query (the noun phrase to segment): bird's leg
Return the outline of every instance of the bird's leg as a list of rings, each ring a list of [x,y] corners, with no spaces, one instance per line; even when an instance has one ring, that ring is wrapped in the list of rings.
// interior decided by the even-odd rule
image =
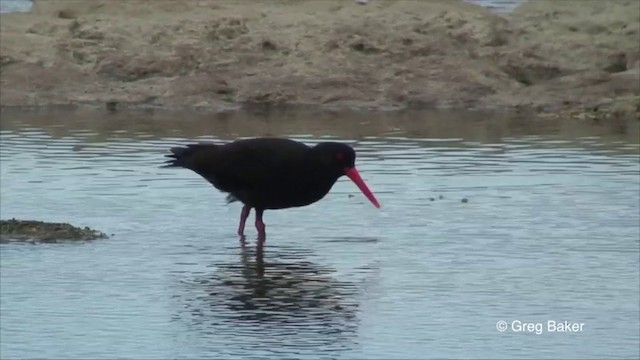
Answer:
[[[263,241],[266,239],[265,225],[262,218],[264,210],[256,208],[255,215],[255,226],[258,232],[258,240]]]
[[[247,205],[244,205],[241,212],[240,220],[238,228],[238,235],[240,236],[244,236],[244,230],[246,221],[250,213],[251,207]]]

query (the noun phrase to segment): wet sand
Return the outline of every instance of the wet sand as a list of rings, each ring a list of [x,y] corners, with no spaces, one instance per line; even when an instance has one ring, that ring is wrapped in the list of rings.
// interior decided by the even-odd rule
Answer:
[[[258,104],[301,104],[340,109],[353,108],[384,109],[413,108],[500,109],[554,113],[576,118],[638,118],[640,103],[640,3],[632,0],[600,1],[528,1],[510,14],[497,14],[479,6],[457,1],[398,1],[374,0],[365,5],[343,0],[319,1],[143,1],[127,0],[91,1],[35,1],[31,14],[1,14],[0,76],[1,106],[30,106],[73,105],[116,109],[146,108],[218,110]]]

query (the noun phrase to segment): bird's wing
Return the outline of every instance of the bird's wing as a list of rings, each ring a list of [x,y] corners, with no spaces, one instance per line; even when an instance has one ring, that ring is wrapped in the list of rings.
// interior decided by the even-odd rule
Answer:
[[[221,190],[229,192],[244,191],[260,188],[268,189],[271,184],[277,184],[295,174],[296,169],[304,165],[305,157],[309,148],[304,144],[282,139],[254,139],[243,141],[239,141],[220,146],[215,149],[204,148],[193,155],[194,170],[204,177]]]

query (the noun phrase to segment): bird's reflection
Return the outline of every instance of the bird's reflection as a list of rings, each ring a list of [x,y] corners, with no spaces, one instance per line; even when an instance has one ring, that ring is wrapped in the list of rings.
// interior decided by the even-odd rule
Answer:
[[[254,268],[255,277],[262,279],[264,275],[264,239],[258,239],[255,248],[255,260],[253,266],[251,263],[251,257],[250,252],[247,245],[246,236],[242,235],[240,238],[241,260],[242,265],[243,263],[243,268],[247,269]],[[251,270],[246,274],[251,276]]]
[[[243,349],[250,353],[253,347],[263,347],[269,343],[276,347],[293,347],[296,351],[322,348],[326,351],[343,349],[352,342],[357,326],[358,295],[356,286],[350,283],[340,282],[331,277],[332,270],[318,265],[305,259],[311,254],[302,250],[273,246],[266,248],[259,241],[254,248],[241,239],[239,249],[240,261],[234,260],[214,264],[215,272],[194,279],[185,293],[179,296],[182,302],[180,320],[186,322],[190,330],[216,338],[218,344],[221,336],[235,346]],[[244,337],[242,341],[236,340],[238,335],[250,335],[251,341]]]

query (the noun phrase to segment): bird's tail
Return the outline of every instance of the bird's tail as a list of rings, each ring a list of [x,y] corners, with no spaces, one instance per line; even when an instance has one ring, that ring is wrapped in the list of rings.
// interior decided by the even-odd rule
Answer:
[[[170,149],[171,154],[164,155],[170,159],[165,161],[165,165],[161,166],[161,168],[176,167],[181,167],[189,169],[194,169],[196,164],[195,159],[197,154],[203,151],[212,151],[218,146],[214,144],[189,144],[184,147],[174,147]]]

